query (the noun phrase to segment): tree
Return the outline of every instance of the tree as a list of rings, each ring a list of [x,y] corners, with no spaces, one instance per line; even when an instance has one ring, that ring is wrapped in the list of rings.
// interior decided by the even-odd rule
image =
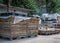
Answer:
[[[57,0],[43,0],[44,4],[45,2],[47,13],[53,13],[57,12]]]
[[[56,13],[58,8],[57,7],[57,3],[53,1],[51,3],[51,11],[54,13]]]
[[[10,5],[16,6],[22,8],[32,9],[36,11],[37,10],[37,6],[35,0],[12,0],[12,4]]]

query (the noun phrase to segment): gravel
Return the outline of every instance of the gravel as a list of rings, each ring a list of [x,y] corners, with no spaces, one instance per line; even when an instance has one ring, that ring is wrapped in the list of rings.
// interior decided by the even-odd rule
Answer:
[[[10,41],[9,40],[0,38],[0,43],[60,43],[60,34],[57,34],[53,35],[39,35],[36,37],[28,38],[22,39],[18,39]]]

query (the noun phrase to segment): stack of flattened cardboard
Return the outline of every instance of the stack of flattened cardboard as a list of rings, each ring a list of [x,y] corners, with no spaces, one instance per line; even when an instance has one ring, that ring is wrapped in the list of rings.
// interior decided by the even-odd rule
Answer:
[[[57,17],[58,23],[60,23],[60,16]]]
[[[10,17],[8,18],[10,19],[5,19],[1,18],[0,21],[0,36],[5,37],[11,38],[24,37],[33,35],[37,35],[38,33],[38,22],[39,24],[38,19],[29,19],[23,20],[15,24],[13,23],[14,21],[14,17],[12,16]]]
[[[28,24],[27,25],[28,31],[29,29],[28,34],[31,35],[37,35],[38,31],[38,23],[39,25],[38,19],[32,19],[32,18],[28,20],[27,21]]]

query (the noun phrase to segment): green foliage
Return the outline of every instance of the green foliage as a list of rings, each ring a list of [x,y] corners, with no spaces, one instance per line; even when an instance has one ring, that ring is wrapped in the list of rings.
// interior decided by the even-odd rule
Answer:
[[[60,8],[60,0],[56,0],[54,1],[57,5],[56,4],[57,8]]]
[[[12,0],[12,4],[11,5],[20,7],[21,8],[33,9],[33,10],[37,12],[37,6],[35,0]]]
[[[57,12],[57,5],[56,7],[57,3],[53,1],[51,3],[51,8],[54,14],[55,13]]]
[[[58,8],[60,5],[59,6],[60,1],[58,0],[43,0],[43,2],[46,6],[47,12],[49,13],[54,12],[52,13],[56,13]]]
[[[32,9],[36,11],[37,7],[35,0],[24,0],[24,4],[26,8]]]
[[[19,5],[20,8],[24,8],[24,5]]]
[[[35,0],[12,0],[13,3],[10,5],[17,6],[23,8],[27,8],[35,10],[37,9],[37,6]]]
[[[27,16],[32,17],[33,13],[29,12]]]
[[[1,5],[3,2],[3,0],[0,0]]]

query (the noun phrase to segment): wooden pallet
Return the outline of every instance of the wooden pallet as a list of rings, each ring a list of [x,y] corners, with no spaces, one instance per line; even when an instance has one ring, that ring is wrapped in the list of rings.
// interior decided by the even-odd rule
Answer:
[[[20,39],[30,38],[37,37],[37,35],[29,35],[31,36],[19,37],[12,38],[10,37],[4,37],[0,36],[1,39],[12,40],[10,41]]]
[[[49,35],[56,34],[60,33],[60,31],[39,31],[38,34],[41,35]]]

